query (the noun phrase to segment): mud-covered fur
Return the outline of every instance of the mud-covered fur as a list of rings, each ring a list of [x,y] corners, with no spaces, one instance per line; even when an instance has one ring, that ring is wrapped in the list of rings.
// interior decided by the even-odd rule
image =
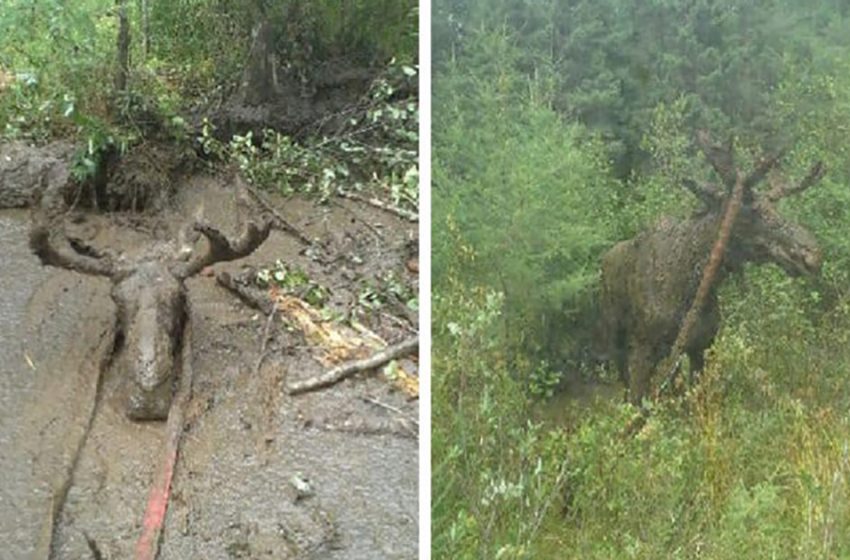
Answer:
[[[602,257],[601,315],[608,357],[614,361],[633,403],[638,404],[649,394],[653,374],[659,364],[671,350],[685,316],[693,302],[708,257],[717,238],[724,208],[723,202],[734,179],[731,148],[723,149],[703,138],[701,147],[725,184],[726,189],[705,185],[688,187],[706,202],[707,207],[687,220],[677,221],[666,219],[632,239],[617,244]],[[808,176],[793,188],[772,177],[773,189],[766,193],[756,192],[751,188],[778,164],[778,158],[765,159],[747,178],[743,207],[734,225],[719,274],[715,279],[704,306],[684,346],[693,371],[702,369],[704,351],[711,343],[719,327],[720,319],[716,298],[716,289],[726,275],[748,262],[777,264],[791,275],[810,274],[819,269],[822,258],[815,238],[801,226],[782,217],[775,208],[775,201],[785,195],[800,191],[815,183],[824,173],[820,163],[813,166]]]
[[[167,417],[171,402],[173,381],[173,370],[180,348],[185,320],[185,289],[182,281],[173,275],[165,263],[154,261],[139,263],[134,273],[114,282],[111,295],[118,309],[119,327],[123,343],[117,358],[118,367],[126,376],[126,414],[133,419],[161,419]]]
[[[82,273],[109,277],[112,282],[111,296],[117,307],[120,340],[116,362],[126,377],[126,414],[133,420],[156,420],[166,418],[170,408],[174,384],[176,359],[180,350],[186,316],[185,279],[214,263],[243,257],[253,252],[268,236],[272,222],[266,216],[260,225],[249,221],[239,236],[233,240],[208,223],[198,221],[183,230],[181,237],[186,244],[176,247],[170,241],[155,245],[136,261],[124,262],[68,237],[64,230],[63,215],[64,205],[57,193],[47,193],[34,209],[30,241],[31,248],[44,264],[70,269]],[[205,250],[192,249],[192,245],[202,234],[207,241]]]

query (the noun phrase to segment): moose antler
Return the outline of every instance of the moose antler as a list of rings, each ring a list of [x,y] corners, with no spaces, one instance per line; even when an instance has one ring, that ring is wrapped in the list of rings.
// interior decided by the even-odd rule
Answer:
[[[85,274],[112,277],[115,273],[115,266],[111,259],[106,255],[97,251],[92,248],[74,240],[70,240],[61,229],[57,231],[51,229],[47,223],[39,223],[32,228],[30,234],[30,246],[32,250],[41,260],[45,264],[73,270]]]
[[[771,190],[767,194],[768,200],[774,202],[784,197],[799,193],[807,189],[815,184],[822,178],[826,171],[825,166],[822,161],[817,161],[810,169],[806,176],[796,185],[789,185],[781,178],[775,175],[770,178],[770,182],[772,186]]]
[[[720,177],[727,188],[731,190],[735,184],[737,176],[732,150],[733,144],[731,136],[725,145],[713,142],[708,132],[704,130],[697,131],[697,142],[700,148],[709,162]]]
[[[272,223],[265,215],[261,224],[250,221],[246,224],[238,238],[231,240],[219,230],[204,220],[195,221],[194,229],[208,239],[208,246],[207,250],[194,256],[189,263],[178,267],[175,273],[178,277],[185,278],[196,274],[206,267],[217,262],[230,261],[249,255],[268,238]]]
[[[42,185],[34,203],[31,217],[32,223],[29,242],[30,248],[44,264],[69,269],[86,274],[112,277],[116,272],[116,268],[111,258],[78,240],[72,240],[68,238],[62,225],[63,214],[68,210],[64,200],[63,186],[50,186],[42,179]]]

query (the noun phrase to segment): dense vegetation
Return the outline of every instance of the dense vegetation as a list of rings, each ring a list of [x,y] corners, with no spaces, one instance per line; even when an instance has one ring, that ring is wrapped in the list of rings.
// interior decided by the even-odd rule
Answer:
[[[386,192],[398,205],[417,205],[417,169],[415,148],[418,124],[416,97],[418,18],[416,2],[388,0],[353,1],[253,0],[245,3],[222,0],[137,1],[87,0],[68,2],[60,0],[6,0],[0,12],[0,133],[3,139],[45,143],[58,138],[72,140],[79,146],[74,171],[80,180],[95,175],[106,154],[121,154],[152,139],[193,147],[207,157],[234,161],[258,184],[290,192],[297,189],[329,193],[345,189],[375,188]],[[319,79],[327,63],[337,60],[374,71],[372,87],[333,135],[326,130],[296,138],[283,134],[221,136],[202,118],[210,116],[239,90],[260,23],[269,26],[270,50],[281,68],[308,81]]]
[[[850,128],[850,14],[844,2],[670,0],[633,3],[616,0],[438,0],[434,5],[433,202],[434,353],[433,368],[433,552],[436,558],[845,558],[850,556],[850,378],[850,282],[850,166],[845,139]],[[783,203],[780,211],[814,231],[824,252],[824,267],[817,278],[790,278],[773,265],[752,266],[720,286],[723,326],[699,383],[682,397],[656,403],[647,425],[635,438],[622,435],[635,411],[618,397],[569,399],[561,424],[537,421],[544,400],[577,377],[602,388],[616,383],[593,359],[599,260],[605,249],[649,226],[662,215],[687,216],[697,203],[681,185],[682,178],[708,179],[711,169],[693,144],[697,128],[733,138],[742,160],[785,147],[784,174],[799,178],[814,160],[824,160],[829,172],[818,186]]]

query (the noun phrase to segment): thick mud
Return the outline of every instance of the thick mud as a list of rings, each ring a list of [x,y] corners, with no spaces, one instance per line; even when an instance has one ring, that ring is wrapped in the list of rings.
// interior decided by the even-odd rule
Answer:
[[[316,242],[309,246],[278,230],[249,258],[223,264],[187,281],[193,387],[158,559],[210,558],[415,558],[417,554],[417,446],[414,420],[418,405],[376,372],[359,376],[322,391],[291,398],[283,391],[286,383],[311,377],[324,370],[309,342],[280,315],[269,320],[215,283],[215,272],[241,273],[246,267],[264,267],[278,260],[301,269],[330,292],[326,310],[343,315],[352,313],[389,343],[413,332],[412,317],[393,307],[359,308],[365,290],[391,273],[415,290],[417,281],[408,264],[416,227],[382,211],[347,200],[322,207],[303,199],[271,199],[278,211]],[[20,211],[0,211],[0,249],[2,253],[0,320],[0,460],[4,480],[0,488],[0,558],[132,558],[154,475],[163,460],[165,423],[133,423],[125,417],[121,390],[124,372],[111,358],[115,342],[115,313],[107,280],[42,266],[27,248],[28,215]],[[184,223],[199,215],[227,231],[235,231],[240,199],[232,189],[213,177],[196,177],[178,189],[173,200],[157,215],[80,213],[67,227],[92,246],[136,255],[158,241],[172,239]]]

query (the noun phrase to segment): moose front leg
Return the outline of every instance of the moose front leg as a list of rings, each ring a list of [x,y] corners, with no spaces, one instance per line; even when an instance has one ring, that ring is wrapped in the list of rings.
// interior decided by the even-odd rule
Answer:
[[[633,344],[629,350],[628,361],[629,387],[629,401],[638,407],[649,393],[651,379],[655,365],[649,345],[643,344]]]
[[[695,384],[704,367],[705,361],[703,349],[695,350],[688,350],[687,353],[689,361],[689,381],[691,385]]]

